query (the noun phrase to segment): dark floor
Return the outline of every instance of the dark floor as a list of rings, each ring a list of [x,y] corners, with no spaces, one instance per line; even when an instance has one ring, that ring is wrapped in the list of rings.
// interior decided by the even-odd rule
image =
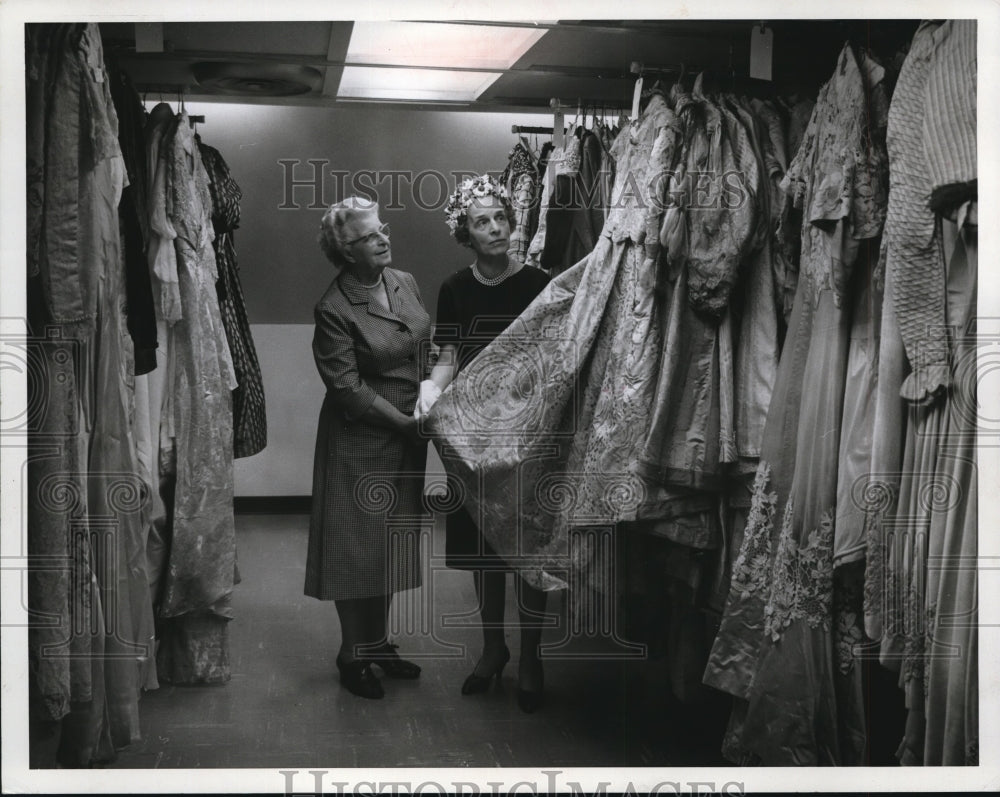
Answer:
[[[333,661],[340,641],[335,605],[302,595],[308,518],[301,515],[244,515],[237,516],[239,561],[243,582],[236,588],[231,636],[232,680],[224,686],[178,687],[166,685],[143,696],[140,706],[143,740],[122,752],[113,766],[123,768],[177,767],[274,768],[406,766],[451,767],[535,766],[725,766],[718,750],[727,713],[725,699],[712,693],[696,706],[681,706],[672,698],[663,661],[615,661],[593,655],[613,653],[616,646],[605,641],[571,640],[565,651],[576,656],[546,662],[546,705],[535,715],[522,714],[516,703],[517,630],[507,633],[512,655],[500,688],[483,695],[463,697],[458,689],[479,653],[480,631],[468,625],[474,617],[448,621],[464,624],[445,628],[441,618],[466,614],[475,604],[471,574],[434,568],[433,587],[410,592],[410,623],[393,636],[403,655],[422,664],[422,678],[413,682],[383,679],[387,694],[380,702],[355,697],[340,686]],[[565,635],[559,627],[546,630],[543,643],[558,641]],[[510,588],[507,619],[516,617]],[[442,542],[439,528],[434,535],[435,553]],[[558,598],[549,607],[560,609]]]

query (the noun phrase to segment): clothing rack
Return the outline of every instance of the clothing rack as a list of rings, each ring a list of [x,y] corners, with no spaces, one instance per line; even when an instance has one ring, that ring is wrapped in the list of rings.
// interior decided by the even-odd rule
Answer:
[[[536,134],[543,134],[552,135],[555,129],[551,126],[532,126],[512,125],[511,132],[515,134],[523,133]],[[566,131],[564,127],[563,131],[564,135]]]
[[[177,92],[178,98],[178,114],[185,112],[184,92],[184,88],[180,88]],[[148,94],[153,93],[158,94],[160,102],[164,102],[163,95],[165,92],[161,90],[151,92],[147,90],[142,92],[141,99],[144,108],[146,105]],[[196,124],[204,124],[206,120],[205,115],[191,115],[188,117],[191,128]]]
[[[772,81],[754,78],[744,75],[737,75],[731,66],[727,72],[710,69],[706,69],[682,63],[678,65],[670,66],[649,67],[637,61],[632,61],[630,68],[631,73],[637,75],[636,90],[634,101],[634,117],[638,112],[638,102],[640,98],[646,96],[643,92],[643,77],[648,76],[677,75],[676,82],[681,83],[685,78],[703,74],[710,86],[716,86],[712,90],[723,90],[767,99],[774,97],[775,89]]]
[[[523,132],[548,133],[553,135],[553,144],[557,147],[562,146],[564,136],[566,132],[564,125],[565,112],[574,108],[576,115],[585,117],[588,110],[596,115],[596,110],[600,108],[606,111],[613,107],[620,108],[620,106],[609,106],[606,101],[586,101],[578,98],[574,101],[551,98],[549,104],[554,112],[552,129],[542,128],[512,126],[512,132]]]
[[[647,75],[652,75],[656,76],[680,73],[682,77],[688,72],[696,72],[701,70],[697,67],[683,63],[673,65],[669,65],[654,67],[650,67],[638,61],[632,61],[630,67],[630,72],[635,75],[641,78]]]

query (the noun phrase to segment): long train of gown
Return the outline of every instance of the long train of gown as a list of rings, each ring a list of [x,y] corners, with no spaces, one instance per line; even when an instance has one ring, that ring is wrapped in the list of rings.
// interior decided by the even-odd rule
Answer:
[[[605,591],[610,577],[611,543],[600,534],[622,520],[633,520],[648,491],[637,472],[637,455],[649,424],[657,365],[662,344],[655,291],[655,239],[664,208],[654,198],[664,185],[662,174],[672,162],[682,129],[662,96],[654,94],[642,116],[615,140],[616,179],[608,221],[592,253],[554,279],[521,316],[457,377],[434,406],[425,423],[458,490],[487,540],[528,582],[542,589],[559,589],[574,584]]]

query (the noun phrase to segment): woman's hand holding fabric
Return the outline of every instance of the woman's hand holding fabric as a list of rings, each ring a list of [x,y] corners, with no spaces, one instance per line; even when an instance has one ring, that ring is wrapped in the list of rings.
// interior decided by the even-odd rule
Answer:
[[[427,415],[433,405],[440,396],[442,391],[434,381],[428,379],[420,382],[418,399],[414,411],[414,418],[418,420]]]

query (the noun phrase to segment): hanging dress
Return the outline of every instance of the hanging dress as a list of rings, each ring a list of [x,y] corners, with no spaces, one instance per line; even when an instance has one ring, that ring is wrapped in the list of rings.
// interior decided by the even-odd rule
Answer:
[[[604,220],[603,206],[607,199],[601,195],[602,150],[600,142],[594,133],[581,126],[576,129],[567,145],[567,160],[557,172],[547,211],[547,233],[540,259],[541,266],[555,276],[575,264],[592,251],[603,226]]]
[[[898,503],[878,525],[878,538],[871,551],[870,580],[874,562],[883,570],[884,583],[878,586],[882,617],[868,623],[881,633],[880,661],[898,674],[906,697],[911,719],[907,735],[911,749],[903,755],[904,760],[922,760],[922,721],[925,642],[925,570],[930,519],[929,503],[919,500],[922,483],[933,484],[937,446],[917,444],[912,425],[930,422],[932,428],[940,422],[940,412],[920,411],[919,404],[930,406],[939,401],[950,378],[940,350],[945,331],[945,266],[933,212],[928,205],[929,185],[920,120],[924,113],[924,92],[933,57],[933,33],[939,25],[928,21],[917,30],[898,79],[890,111],[888,145],[892,174],[886,230],[885,269],[895,328],[883,332],[898,339],[899,371],[896,379],[886,370],[891,358],[881,366],[879,381],[904,399],[895,427],[906,425],[905,440],[893,446],[898,461],[881,465],[872,477],[885,473],[887,496],[898,492]],[[885,431],[878,429],[876,457],[883,454]],[[925,350],[934,355],[934,367],[923,368]],[[883,412],[895,397],[879,395]],[[933,345],[925,346],[921,334],[934,335]],[[915,469],[926,469],[925,475],[912,475]],[[913,389],[923,382],[927,390]]]
[[[501,178],[501,182],[506,188],[515,212],[515,223],[511,233],[509,254],[512,259],[522,263],[526,261],[530,244],[535,231],[532,224],[533,211],[537,212],[537,205],[540,200],[540,180],[537,158],[523,138],[514,145],[509,155],[508,164]]]
[[[579,143],[575,136],[568,133],[562,146],[557,147],[551,144],[546,156],[545,152],[540,159],[541,185],[541,197],[538,207],[537,224],[526,253],[525,264],[542,268],[541,258],[546,246],[548,212],[552,201],[558,174],[572,173],[579,165]],[[545,161],[543,168],[541,161]]]
[[[212,203],[212,218],[215,234],[213,244],[218,272],[217,290],[222,320],[226,333],[238,385],[233,394],[234,458],[251,456],[263,450],[267,443],[266,406],[261,372],[246,309],[234,244],[234,231],[239,225],[242,193],[219,151],[198,141],[198,148],[208,177]]]
[[[464,486],[470,513],[484,518],[483,536],[528,582],[541,589],[563,588],[573,581],[583,586],[606,590],[610,562],[600,560],[598,534],[620,520],[633,519],[646,491],[636,472],[636,453],[649,422],[660,337],[654,290],[656,257],[648,258],[643,242],[658,250],[655,232],[651,239],[646,229],[659,230],[662,202],[649,201],[662,182],[662,163],[671,163],[681,129],[661,95],[653,95],[645,112],[615,142],[617,173],[611,213],[593,252],[549,283],[533,303],[450,384],[427,418],[427,424],[449,472]],[[570,528],[589,529],[571,538]],[[654,148],[661,154],[651,163]]]
[[[858,737],[838,726],[831,625],[833,613],[833,544],[841,416],[844,402],[852,305],[857,296],[858,255],[864,241],[878,236],[884,219],[887,189],[884,147],[869,139],[867,83],[848,43],[841,52],[835,74],[822,89],[803,142],[781,185],[804,210],[801,274],[766,425],[750,513],[722,623],[705,675],[706,683],[748,701],[735,711],[745,711],[742,727],[728,740],[766,764],[841,764],[843,746],[857,747]]]
[[[215,287],[218,276],[213,248],[212,204],[207,177],[186,114],[181,114],[165,144],[170,152],[165,166],[165,214],[176,236],[174,242],[177,270],[176,294],[179,318],[167,329],[166,344],[169,358],[165,407],[161,419],[160,477],[167,477],[168,547],[164,569],[160,577],[158,676],[173,683],[222,682],[229,680],[228,622],[233,618],[231,599],[235,581],[236,547],[233,508],[233,441],[232,390],[237,386]]]
[[[759,226],[755,233],[756,239],[748,249],[747,261],[743,266],[744,278],[735,295],[734,385],[736,441],[739,473],[749,475],[755,472],[778,364],[780,347],[778,321],[781,315],[775,280],[775,249],[773,237],[780,178],[785,171],[777,159],[768,128],[755,108],[747,102],[733,99],[732,104],[741,112],[740,117],[756,156],[758,175],[756,183],[747,180],[746,189],[755,192],[756,222]]]
[[[931,531],[930,561],[961,561],[963,567],[928,568],[927,614],[933,621],[929,631],[926,700],[926,728],[923,751],[924,765],[979,765],[978,614],[978,588],[972,567],[978,556],[978,475],[976,451],[977,411],[976,381],[978,352],[975,321],[978,254],[976,126],[977,23],[972,20],[948,20],[934,33],[935,59],[925,88],[924,150],[930,176],[931,205],[938,214],[947,273],[947,324],[952,336],[951,383],[942,443],[936,471],[940,479],[950,480],[949,501],[935,502]]]
[[[670,298],[664,344],[660,359],[652,422],[640,453],[643,472],[652,482],[702,490],[719,488],[723,485],[725,465],[737,460],[732,310],[729,303],[745,260],[760,246],[767,227],[759,222],[760,172],[745,130],[730,111],[709,100],[702,92],[700,75],[691,94],[680,95],[675,108],[685,127],[684,171],[687,175],[688,208],[684,211],[688,245],[668,291]],[[729,179],[742,175],[742,192]]]
[[[29,183],[38,157],[44,162],[37,188],[38,205],[29,211],[29,237],[36,223],[38,238],[28,244],[37,257],[38,275],[28,281],[28,324],[34,336],[27,341],[29,371],[28,554],[43,565],[28,572],[28,608],[49,620],[30,624],[28,636],[32,719],[61,722],[56,762],[63,767],[88,767],[114,759],[115,751],[140,738],[138,707],[141,671],[153,654],[153,618],[144,565],[143,489],[137,471],[132,392],[135,360],[126,321],[125,265],[120,248],[118,208],[127,178],[98,27],[93,24],[28,26],[28,117],[40,124],[30,154]]]
[[[976,24],[973,20],[921,24],[901,71],[890,114],[890,157],[894,175],[886,231],[886,302],[899,309],[883,327],[884,345],[894,356],[880,362],[879,410],[906,418],[905,441],[876,439],[879,466],[872,475],[872,496],[883,500],[869,511],[866,622],[882,636],[881,661],[898,672],[908,711],[905,734],[897,754],[902,764],[969,765],[978,764],[977,582],[976,348],[975,322],[978,239],[976,215]]]

